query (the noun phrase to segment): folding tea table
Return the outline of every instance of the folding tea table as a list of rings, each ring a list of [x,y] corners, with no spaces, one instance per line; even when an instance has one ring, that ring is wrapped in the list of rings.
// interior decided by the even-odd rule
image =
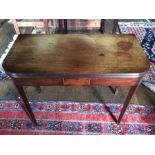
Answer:
[[[18,36],[18,37],[9,53],[6,57],[3,63],[4,69],[12,79],[13,82],[22,100],[21,105],[32,121],[36,126],[37,122],[30,106],[28,100],[24,91],[23,86],[47,86],[52,85],[75,86],[131,86],[120,114],[116,122],[118,124],[119,124],[132,97],[142,78],[148,70],[150,65],[146,55],[140,45],[138,41],[134,35],[111,35],[99,34],[95,35],[73,34],[64,34],[40,35],[22,34]]]

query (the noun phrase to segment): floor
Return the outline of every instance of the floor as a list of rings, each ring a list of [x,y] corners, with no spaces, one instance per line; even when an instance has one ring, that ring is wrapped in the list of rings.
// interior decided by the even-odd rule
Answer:
[[[127,87],[123,87],[119,88],[119,91],[116,97],[110,90],[109,87],[69,87],[57,86],[53,86],[51,87],[41,87],[42,91],[39,94],[34,87],[25,87],[25,90],[30,100],[70,100],[77,101],[104,102],[123,103],[124,100],[126,95],[129,88]],[[132,104],[155,105],[155,94],[153,94],[143,86],[141,85],[138,89],[131,102],[131,104]],[[11,41],[14,34],[15,33],[12,25],[7,23],[4,23],[2,27],[0,29],[0,40],[3,44],[0,45],[0,56],[2,55],[10,41]],[[0,99],[16,99],[17,97],[15,90],[11,81],[0,81]],[[111,32],[112,24],[112,20],[106,20],[105,29],[106,33],[110,33]],[[99,32],[94,32],[97,33]]]

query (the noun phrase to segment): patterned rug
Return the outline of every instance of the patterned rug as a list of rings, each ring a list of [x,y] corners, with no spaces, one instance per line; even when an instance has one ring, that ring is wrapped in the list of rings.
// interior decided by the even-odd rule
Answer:
[[[128,34],[128,33],[133,34],[135,34],[140,43],[147,55],[149,60],[150,60],[151,65],[150,69],[144,78],[142,82],[143,84],[153,92],[155,93],[155,23],[137,22],[119,22],[119,26],[121,33]]]
[[[82,134],[138,134],[155,135],[155,107],[138,105],[130,105],[127,110],[120,125],[121,126],[117,126],[107,111],[105,107],[102,103],[79,102],[65,101],[31,101],[30,103],[35,115],[37,119],[38,125],[37,127],[33,126],[33,125],[25,113],[21,108],[18,102],[13,100],[12,101],[0,100],[0,135],[7,134],[23,135],[38,134],[44,135],[42,134],[62,135],[75,134],[73,135]],[[107,103],[106,106],[109,107],[116,117],[119,115],[122,105],[120,104],[113,104]]]

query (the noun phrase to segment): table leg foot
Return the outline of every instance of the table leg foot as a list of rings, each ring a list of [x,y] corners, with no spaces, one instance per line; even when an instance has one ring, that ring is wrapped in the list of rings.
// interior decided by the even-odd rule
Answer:
[[[117,121],[118,126],[119,125],[126,110],[129,104],[131,99],[135,92],[138,86],[137,84],[136,86],[132,86],[130,89],[126,98],[122,109]]]
[[[120,134],[118,135],[122,134],[123,129],[120,125],[116,125],[113,129],[112,132],[115,134]]]
[[[21,105],[24,110],[24,112],[25,110],[31,120],[36,127],[37,123],[37,122],[31,108],[25,93],[23,87],[14,83],[15,86],[20,96],[18,99],[22,99],[23,102],[22,103],[20,102]]]

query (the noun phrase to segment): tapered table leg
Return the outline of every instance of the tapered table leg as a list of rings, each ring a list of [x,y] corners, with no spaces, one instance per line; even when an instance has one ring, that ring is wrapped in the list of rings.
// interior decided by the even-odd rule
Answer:
[[[22,107],[23,109],[24,107],[24,112],[25,110],[31,120],[34,124],[35,125],[37,125],[37,122],[31,108],[25,93],[23,87],[19,85],[18,86],[15,82],[14,84],[23,102]]]
[[[117,121],[118,126],[119,125],[126,110],[130,102],[130,101],[136,90],[139,85],[139,84],[135,86],[133,86],[131,87],[126,98],[122,109]]]

